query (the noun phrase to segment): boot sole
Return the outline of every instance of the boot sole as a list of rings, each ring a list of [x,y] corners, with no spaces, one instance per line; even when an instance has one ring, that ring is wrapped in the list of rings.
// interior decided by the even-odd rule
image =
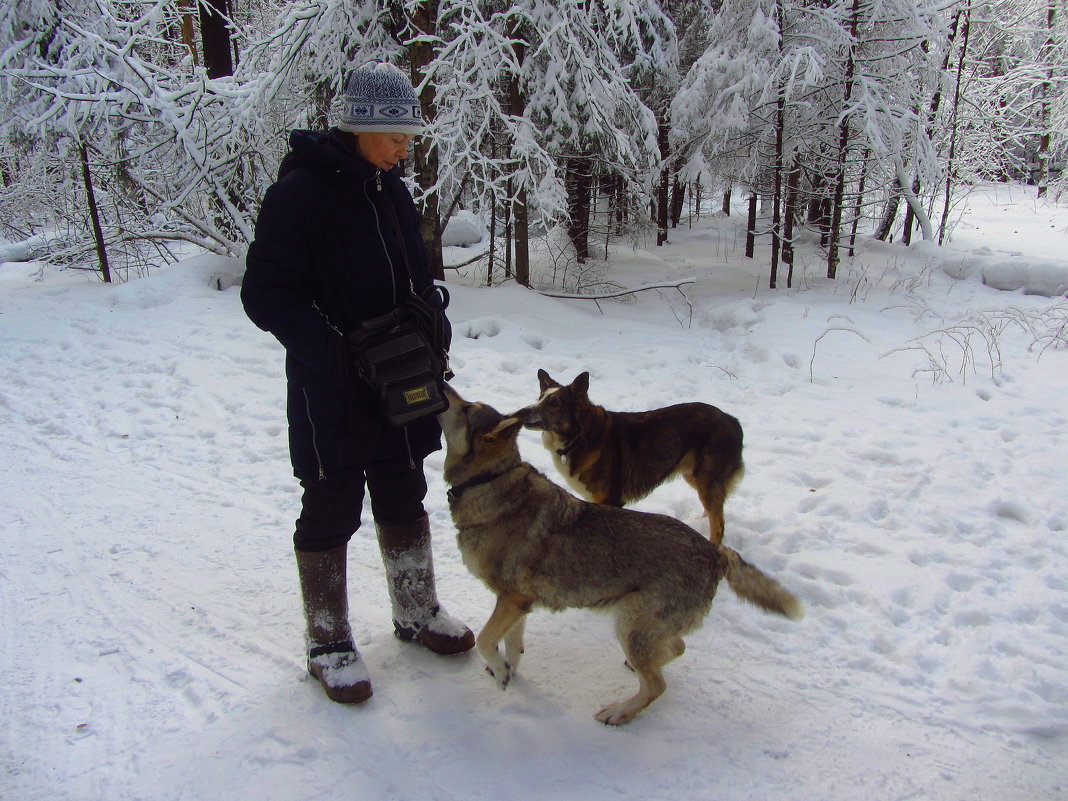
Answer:
[[[370,683],[366,681],[342,688],[329,688],[318,675],[317,676],[309,666],[308,674],[320,684],[328,698],[337,703],[346,704],[357,704],[362,703],[373,696],[373,690]]]
[[[470,638],[470,643],[467,639],[441,638],[445,640],[451,640],[456,645],[444,647],[433,647],[423,639],[419,637],[419,631],[394,622],[395,627],[394,634],[399,640],[412,643],[423,647],[438,655],[449,656],[465,653],[473,648],[474,644],[473,634]]]

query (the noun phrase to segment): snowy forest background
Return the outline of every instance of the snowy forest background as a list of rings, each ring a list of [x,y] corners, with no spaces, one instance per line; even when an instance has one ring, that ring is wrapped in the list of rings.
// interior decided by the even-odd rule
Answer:
[[[272,179],[293,127],[325,128],[349,67],[369,59],[385,59],[409,69],[430,124],[409,165],[414,192],[425,213],[425,235],[440,276],[442,230],[460,210],[487,226],[491,248],[481,256],[487,284],[509,275],[524,285],[549,282],[583,293],[605,278],[584,268],[612,240],[654,236],[662,244],[683,210],[714,195],[728,213],[732,196],[748,198],[748,256],[756,239],[770,245],[769,286],[792,281],[793,244],[818,240],[830,278],[859,233],[908,244],[915,237],[943,242],[963,188],[980,179],[1030,182],[1039,196],[1065,192],[1066,74],[1064,0],[463,0],[285,0],[23,0],[0,8],[0,236],[19,245],[21,260],[43,259],[121,280],[177,258],[183,243],[241,258],[252,236],[259,200]],[[536,240],[555,254],[552,275],[531,277],[529,250]]]
[[[1068,473],[1068,302],[1064,2],[663,2],[452,2],[5,0],[0,8],[0,379],[0,797],[32,801],[200,801],[240,794],[253,801],[337,797],[455,801],[674,799],[1061,801],[1068,797]],[[244,315],[237,289],[260,198],[273,178],[291,127],[325,127],[349,67],[383,57],[414,74],[433,125],[408,167],[432,243],[443,230],[447,271],[458,390],[506,411],[536,399],[538,366],[564,381],[591,370],[594,401],[629,412],[700,399],[738,416],[745,428],[747,477],[728,502],[728,542],[804,599],[805,623],[775,622],[723,589],[655,706],[624,731],[596,725],[592,712],[634,687],[607,622],[590,610],[532,614],[523,673],[501,694],[475,654],[448,662],[396,639],[371,520],[350,543],[351,614],[376,695],[356,710],[329,703],[306,673],[300,600],[289,543],[301,491],[289,472],[283,347]],[[492,594],[466,570],[456,546],[438,452],[426,463],[437,575],[447,609],[478,630],[492,610]],[[674,480],[637,506],[706,529],[695,492]],[[522,433],[523,458],[559,480],[537,432]],[[625,304],[545,297],[647,288]],[[477,247],[454,247],[457,222],[477,226]]]

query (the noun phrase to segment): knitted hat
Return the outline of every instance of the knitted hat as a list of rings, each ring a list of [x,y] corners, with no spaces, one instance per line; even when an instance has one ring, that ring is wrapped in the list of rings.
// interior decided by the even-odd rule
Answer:
[[[400,69],[388,63],[370,62],[354,69],[347,79],[344,91],[341,116],[337,128],[347,132],[394,132],[415,135],[421,133],[424,126],[419,100],[409,79]]]

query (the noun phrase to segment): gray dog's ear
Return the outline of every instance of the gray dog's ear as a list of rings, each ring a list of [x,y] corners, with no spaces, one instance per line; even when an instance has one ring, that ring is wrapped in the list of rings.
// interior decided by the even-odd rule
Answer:
[[[492,430],[482,435],[482,440],[484,444],[491,445],[506,440],[515,438],[524,421],[525,417],[513,415],[504,419]]]
[[[519,420],[521,424],[526,424],[530,418],[534,410],[534,406],[529,406],[516,411],[507,416],[508,420],[514,418]]]

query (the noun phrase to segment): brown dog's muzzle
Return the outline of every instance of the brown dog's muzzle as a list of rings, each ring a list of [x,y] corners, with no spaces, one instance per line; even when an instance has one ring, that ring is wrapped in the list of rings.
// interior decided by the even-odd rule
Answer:
[[[528,429],[539,430],[544,430],[544,423],[536,406],[530,406],[515,412],[512,416],[523,420],[523,426]]]

